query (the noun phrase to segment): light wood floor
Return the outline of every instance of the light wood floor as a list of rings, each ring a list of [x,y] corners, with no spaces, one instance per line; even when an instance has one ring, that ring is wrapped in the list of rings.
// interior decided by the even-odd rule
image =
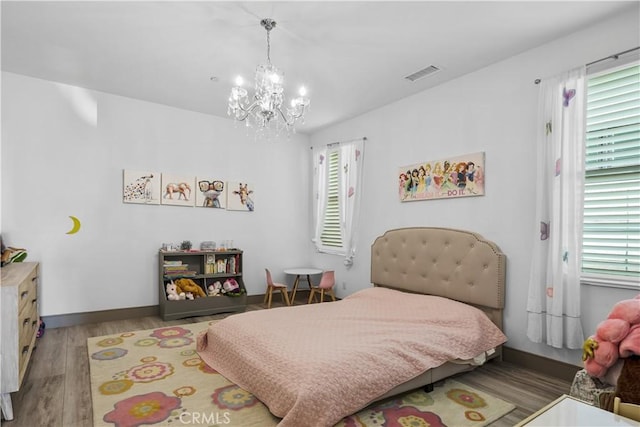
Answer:
[[[88,360],[86,340],[90,337],[203,321],[226,317],[227,313],[165,322],[160,317],[150,317],[52,329],[47,329],[43,337],[39,338],[31,363],[19,392],[12,394],[14,421],[2,421],[2,425],[8,427],[92,427],[92,409]],[[567,381],[547,376],[509,363],[492,361],[471,372],[458,375],[456,380],[512,403],[516,406],[515,410],[490,425],[500,427],[512,426],[563,394],[569,392],[570,385]],[[264,309],[261,304],[248,306],[248,310]],[[303,295],[295,303],[303,303]]]

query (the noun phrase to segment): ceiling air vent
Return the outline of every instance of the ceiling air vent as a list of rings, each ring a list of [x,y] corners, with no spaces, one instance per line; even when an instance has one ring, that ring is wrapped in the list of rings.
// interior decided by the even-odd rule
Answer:
[[[432,74],[440,70],[438,67],[431,65],[410,75],[404,78],[413,82],[417,80]]]

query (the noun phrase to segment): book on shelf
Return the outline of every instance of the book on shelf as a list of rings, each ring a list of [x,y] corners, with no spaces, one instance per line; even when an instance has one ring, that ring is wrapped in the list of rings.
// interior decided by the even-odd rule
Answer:
[[[195,271],[186,270],[188,271],[172,272],[164,272],[164,276],[169,279],[187,277],[195,277],[198,273]]]
[[[163,266],[178,266],[182,265],[182,261],[180,260],[164,260]]]
[[[164,266],[164,270],[167,271],[184,271],[188,270],[188,265],[182,265],[180,266]]]
[[[226,273],[227,271],[227,259],[225,258],[221,258],[216,261],[215,268],[215,273]]]

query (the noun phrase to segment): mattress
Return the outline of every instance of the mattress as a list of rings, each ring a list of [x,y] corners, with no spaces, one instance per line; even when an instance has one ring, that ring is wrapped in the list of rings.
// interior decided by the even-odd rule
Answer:
[[[473,359],[506,342],[506,337],[482,311],[469,305],[441,297],[413,294],[385,288],[370,288],[355,293],[338,302],[255,311],[230,316],[212,325],[198,339],[198,352],[206,363],[231,381],[253,394],[264,403],[274,415],[282,418],[280,427],[331,426],[397,386],[448,361]]]

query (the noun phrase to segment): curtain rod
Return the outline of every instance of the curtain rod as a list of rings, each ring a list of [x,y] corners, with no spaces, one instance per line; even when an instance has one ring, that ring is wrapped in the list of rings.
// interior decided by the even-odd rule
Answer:
[[[620,56],[637,50],[640,49],[640,46],[633,48],[604,57],[586,64],[587,65],[584,66],[589,67],[596,64],[610,59],[615,60],[619,59]],[[534,84],[539,84],[542,80],[538,78],[538,79],[534,80]]]
[[[366,137],[362,137],[360,138],[356,138],[349,140],[330,143],[325,146],[330,147],[342,144],[343,143],[348,143],[359,140],[362,139],[360,140],[366,141],[367,139]]]
[[[632,52],[636,50],[640,49],[640,45],[639,47],[632,48],[612,55],[602,58],[592,62],[586,64],[586,67],[588,67],[603,61],[610,59],[616,60],[619,59],[619,56]]]
[[[360,140],[366,141],[367,139],[367,137],[360,137],[362,138],[357,138],[345,141],[335,142],[327,144],[326,147],[330,147],[338,145],[342,143],[347,143],[359,140],[362,139]],[[312,146],[310,148],[312,151],[314,147]]]

